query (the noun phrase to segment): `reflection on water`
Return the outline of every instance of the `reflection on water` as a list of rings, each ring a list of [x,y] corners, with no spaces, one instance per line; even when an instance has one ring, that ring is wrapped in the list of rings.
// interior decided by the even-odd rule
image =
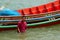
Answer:
[[[19,33],[18,36],[19,34],[19,39],[21,40],[25,40],[27,36],[26,33]]]
[[[26,33],[21,34],[23,33],[17,33],[17,31],[16,30],[6,31],[0,32],[0,40],[60,40],[60,23],[59,25],[55,25],[50,27],[42,28],[33,28],[27,29]]]

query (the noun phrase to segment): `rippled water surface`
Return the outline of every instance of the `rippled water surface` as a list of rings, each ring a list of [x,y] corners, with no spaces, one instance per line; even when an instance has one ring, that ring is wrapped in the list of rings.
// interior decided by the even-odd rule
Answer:
[[[56,1],[54,0],[0,0],[0,6],[4,5],[5,6],[7,7],[5,8],[9,8],[14,10],[27,8],[30,7],[37,6],[51,2]]]
[[[19,35],[19,32],[18,34],[16,30],[10,31],[6,31],[0,32],[0,40],[60,40],[60,25],[56,25],[52,26],[44,28],[33,28],[27,29],[27,32],[23,34],[20,33]]]

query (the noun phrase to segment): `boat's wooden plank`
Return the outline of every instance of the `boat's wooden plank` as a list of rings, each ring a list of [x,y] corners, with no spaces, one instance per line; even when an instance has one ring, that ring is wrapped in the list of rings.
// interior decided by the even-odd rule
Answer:
[[[60,20],[60,18],[58,19],[49,21],[41,22],[31,24],[27,24],[27,26],[31,26],[29,27],[34,26],[35,26],[48,23],[55,22]],[[0,28],[16,28],[18,26],[16,25],[10,25],[6,26],[0,26]]]

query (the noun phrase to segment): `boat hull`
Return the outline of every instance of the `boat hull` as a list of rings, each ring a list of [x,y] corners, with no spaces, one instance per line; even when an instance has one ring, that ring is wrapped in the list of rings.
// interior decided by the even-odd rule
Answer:
[[[27,26],[27,28],[38,28],[45,27],[49,27],[53,25],[60,24],[60,20],[58,21],[45,24],[43,24],[35,26]],[[0,31],[4,31],[11,30],[17,30],[17,28],[15,27],[11,28],[0,28]]]

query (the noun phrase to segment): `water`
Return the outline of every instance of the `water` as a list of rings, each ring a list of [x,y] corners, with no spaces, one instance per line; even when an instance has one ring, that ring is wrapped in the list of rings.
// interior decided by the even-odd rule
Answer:
[[[51,2],[56,1],[54,0],[0,0],[0,6],[5,5],[7,8],[15,10],[20,9],[24,9],[25,8],[37,6]]]
[[[52,26],[49,27],[41,28],[33,28],[27,29],[27,32],[23,34],[20,33],[19,35],[19,32],[18,34],[16,30],[8,31],[6,31],[0,32],[0,40],[60,40],[60,24]]]

